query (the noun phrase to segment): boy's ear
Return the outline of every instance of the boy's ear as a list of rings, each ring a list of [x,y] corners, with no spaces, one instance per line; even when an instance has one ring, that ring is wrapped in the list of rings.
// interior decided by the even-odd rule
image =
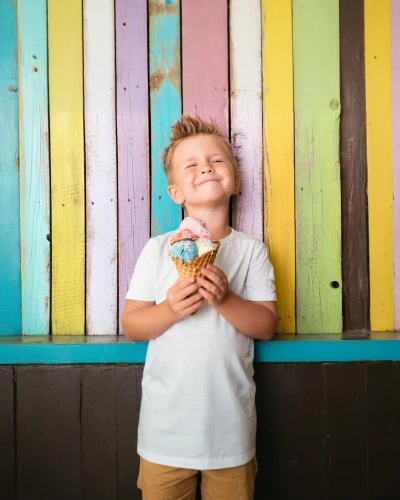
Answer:
[[[237,195],[239,192],[241,181],[241,177],[239,172],[238,171],[235,175],[234,180],[235,178],[235,186],[234,190],[232,194],[235,195]]]
[[[168,193],[173,201],[177,204],[179,205],[183,205],[184,201],[184,198],[176,185],[172,184],[169,184],[168,187]]]

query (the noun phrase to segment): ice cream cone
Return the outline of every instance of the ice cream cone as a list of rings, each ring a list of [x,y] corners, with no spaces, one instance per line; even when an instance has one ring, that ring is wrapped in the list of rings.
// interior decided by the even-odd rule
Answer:
[[[174,256],[172,259],[175,265],[180,279],[183,280],[191,278],[195,278],[202,277],[208,279],[200,272],[209,264],[213,264],[215,260],[220,244],[220,241],[215,241],[216,247],[213,251],[208,252],[199,257],[185,263],[180,259]]]

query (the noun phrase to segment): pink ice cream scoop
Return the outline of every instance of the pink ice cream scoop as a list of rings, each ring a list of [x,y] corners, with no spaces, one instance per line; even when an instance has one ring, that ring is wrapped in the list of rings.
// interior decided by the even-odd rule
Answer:
[[[197,219],[190,217],[186,217],[182,222],[180,226],[180,230],[186,229],[189,230],[199,238],[210,238],[210,232],[204,227],[204,223],[201,221]]]

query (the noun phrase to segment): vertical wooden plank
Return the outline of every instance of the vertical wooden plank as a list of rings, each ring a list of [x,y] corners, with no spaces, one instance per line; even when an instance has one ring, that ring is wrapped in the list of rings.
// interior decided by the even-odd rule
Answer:
[[[81,368],[61,366],[45,367],[16,367],[16,397],[17,477],[18,499],[39,498],[43,500],[81,500],[82,494],[80,430],[80,390]]]
[[[117,98],[118,175],[118,199],[119,227],[118,245],[119,263],[119,318],[121,316],[126,294],[136,261],[150,234],[150,196],[149,175],[148,64],[147,21],[147,0],[132,1],[126,0],[116,0],[115,6],[116,40]]]
[[[393,173],[392,128],[391,55],[390,0],[383,0],[378,3],[373,0],[365,0],[365,57],[366,91],[367,141],[368,176],[369,250],[370,278],[370,312],[371,330],[375,331],[394,330],[394,277],[393,272],[394,262],[393,213]]]
[[[83,6],[84,26],[84,80],[86,183],[86,247],[87,263],[86,296],[86,333],[92,335],[117,334],[117,328],[117,175],[116,162],[115,77],[114,4],[114,0],[84,0]]]
[[[85,315],[84,310],[85,300],[84,285],[85,237],[83,125],[82,10],[81,0],[73,0],[63,3],[56,0],[48,0],[49,85],[50,120],[52,228],[52,334],[84,334]]]
[[[115,367],[89,366],[83,369],[82,388],[82,441],[83,457],[84,495],[85,500],[97,499],[110,500],[118,498],[117,474],[116,427],[115,382]]]
[[[142,497],[141,491],[137,488],[137,481],[139,470],[140,459],[137,453],[137,438],[141,398],[141,384],[143,372],[143,365],[137,365],[135,366],[120,366],[116,367],[116,397],[117,441],[118,485],[118,500],[140,500]]]
[[[263,240],[263,183],[262,160],[262,108],[261,67],[261,13],[259,0],[231,0],[230,7],[230,78],[231,132],[232,144],[236,153],[240,160],[241,182],[241,188],[234,205],[234,216],[236,229]]]
[[[332,499],[347,498],[363,500],[368,497],[367,428],[366,399],[366,371],[365,364],[359,363],[333,363],[325,365],[326,403],[327,474],[327,498]]]
[[[400,437],[399,426],[400,402],[399,395],[400,367],[398,363],[367,363],[367,405],[368,427],[369,498],[375,500],[387,498],[396,498],[400,490],[400,477],[399,473],[400,455]]]
[[[257,459],[259,467],[256,484],[255,499],[305,499],[320,500],[325,498],[326,484],[325,445],[324,441],[325,431],[325,423],[323,365],[316,363],[305,364],[301,363],[286,364],[278,363],[256,363],[255,368],[257,419]]]
[[[0,491],[0,498],[10,500],[16,499],[15,482],[15,470],[14,429],[14,397],[13,374],[13,369],[9,367],[0,367],[0,398],[1,402],[0,407],[0,468],[1,472]]]
[[[216,120],[224,134],[228,136],[228,122],[229,118],[228,101],[228,10],[227,0],[221,0],[217,2],[210,0],[199,0],[195,2],[182,2],[182,65],[183,87],[183,113],[193,115],[198,115],[207,121],[210,117]]]
[[[400,330],[400,195],[399,197],[400,189],[400,1],[393,0],[391,3],[391,37],[392,57],[391,61],[392,67],[392,116],[393,138],[393,170],[394,212],[394,260],[395,282],[395,326],[396,330]]]
[[[151,207],[151,235],[155,236],[175,229],[179,226],[182,215],[181,207],[173,203],[167,193],[167,181],[160,156],[167,145],[170,134],[170,127],[181,117],[181,70],[180,53],[181,49],[180,36],[180,0],[149,0],[150,60],[150,99],[151,121],[151,174],[152,184]]]
[[[344,331],[369,330],[369,294],[367,198],[366,118],[365,103],[365,70],[364,47],[364,0],[354,0],[350,2],[340,0],[340,71],[342,108],[341,112],[340,133],[341,139],[340,144],[342,203],[342,254]]]
[[[17,44],[16,8],[14,0],[1,0],[0,5],[0,127],[0,188],[1,192],[0,201],[0,261],[4,264],[0,276],[0,335],[14,335],[21,334],[22,325],[21,310],[20,241],[20,233],[19,229],[20,219],[18,149],[18,121]]]
[[[293,0],[293,20],[295,138],[296,249],[296,320],[298,333],[333,333],[342,331],[341,229],[339,149],[339,123],[340,111],[339,76],[339,0],[311,0],[305,3],[300,0]]]
[[[278,331],[282,333],[296,333],[295,316],[295,241],[294,132],[293,105],[293,69],[292,0],[274,2],[263,0],[262,4],[263,56],[263,122],[265,191],[264,192],[264,236],[268,245],[276,276],[277,300],[279,316]]]
[[[48,118],[47,23],[47,0],[18,0],[19,74],[19,126],[21,217],[21,271],[22,291],[22,333],[29,335],[49,335],[50,308],[50,243],[46,236],[50,233],[50,208]]]

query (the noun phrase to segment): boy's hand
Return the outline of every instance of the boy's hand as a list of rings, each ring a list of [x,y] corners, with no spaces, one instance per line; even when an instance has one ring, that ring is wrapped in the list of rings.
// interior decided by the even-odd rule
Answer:
[[[204,301],[203,297],[198,292],[201,285],[191,278],[186,280],[179,280],[167,291],[167,301],[169,306],[177,321],[189,316],[200,308]]]
[[[209,264],[202,270],[202,274],[207,277],[210,281],[203,278],[198,278],[197,282],[203,287],[199,289],[199,293],[210,305],[214,307],[222,305],[228,296],[229,290],[229,284],[226,275],[217,267]]]

